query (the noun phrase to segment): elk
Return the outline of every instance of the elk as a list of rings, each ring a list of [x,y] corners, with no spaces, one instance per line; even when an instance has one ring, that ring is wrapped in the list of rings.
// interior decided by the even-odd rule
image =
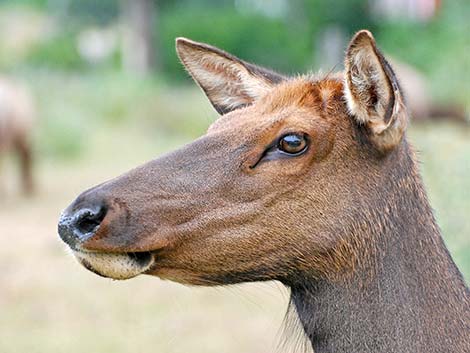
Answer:
[[[468,352],[470,348],[470,295],[462,276],[447,251],[426,196],[413,151],[404,134],[408,117],[403,95],[394,72],[379,50],[371,33],[363,29],[353,37],[346,52],[345,73],[289,78],[243,61],[215,47],[182,38],[176,40],[177,51],[184,66],[205,93],[220,116],[202,137],[183,147],[83,193],[63,212],[58,227],[60,236],[83,266],[96,274],[116,279],[125,279],[144,274],[193,285],[225,285],[243,282],[277,280],[290,288],[292,306],[315,353],[336,352]]]
[[[465,108],[454,102],[449,103],[437,102],[435,101],[429,91],[429,80],[415,68],[408,64],[400,61],[394,58],[391,62],[395,72],[400,78],[401,87],[407,97],[407,107],[411,117],[414,121],[423,122],[429,120],[445,120],[467,125],[470,121],[465,111]]]
[[[32,159],[31,133],[34,120],[34,110],[31,96],[27,90],[19,85],[8,80],[0,77],[0,153],[5,153],[9,151],[14,151],[18,156],[20,164],[23,189],[26,194],[31,194],[33,190]]]

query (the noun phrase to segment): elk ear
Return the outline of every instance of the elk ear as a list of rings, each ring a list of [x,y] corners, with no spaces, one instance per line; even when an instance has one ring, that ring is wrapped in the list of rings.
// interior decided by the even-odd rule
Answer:
[[[351,41],[347,50],[345,62],[346,73],[345,96],[349,110],[359,124],[365,125],[371,141],[380,152],[385,153],[399,144],[403,136],[407,123],[407,113],[402,93],[394,73],[391,67],[376,46],[375,40],[370,32],[365,29],[357,33]]]
[[[219,49],[203,43],[199,43],[185,38],[177,38],[176,43],[176,50],[181,61],[189,73],[202,89],[205,93],[218,113],[224,114],[241,107],[252,104],[255,100],[267,92],[277,83],[285,79],[280,75],[270,71],[245,62]]]

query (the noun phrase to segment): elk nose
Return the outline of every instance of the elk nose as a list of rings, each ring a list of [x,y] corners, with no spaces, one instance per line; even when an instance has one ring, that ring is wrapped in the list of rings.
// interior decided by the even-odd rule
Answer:
[[[73,212],[69,212],[66,210],[60,218],[58,226],[58,231],[60,238],[72,248],[75,248],[77,244],[83,242],[91,237],[95,234],[107,213],[107,207],[102,203],[97,203],[85,206]]]

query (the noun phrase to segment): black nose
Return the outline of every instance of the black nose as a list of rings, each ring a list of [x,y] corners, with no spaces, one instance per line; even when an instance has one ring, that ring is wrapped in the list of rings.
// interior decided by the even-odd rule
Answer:
[[[93,204],[84,206],[72,212],[65,211],[59,220],[58,231],[60,236],[63,241],[73,248],[79,243],[91,238],[96,232],[105,217],[107,212],[107,207],[102,203],[96,202]]]

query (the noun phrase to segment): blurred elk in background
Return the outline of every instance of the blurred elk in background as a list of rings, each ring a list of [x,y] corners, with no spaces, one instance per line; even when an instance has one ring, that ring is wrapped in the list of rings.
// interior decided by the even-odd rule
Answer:
[[[22,188],[25,194],[31,194],[34,189],[32,170],[32,153],[31,138],[34,120],[34,113],[33,100],[30,93],[22,86],[17,83],[5,78],[0,77],[0,160],[9,152],[17,154],[20,167]]]
[[[409,111],[412,118],[415,121],[423,122],[427,120],[448,120],[463,123],[470,123],[466,115],[464,107],[454,102],[439,102],[434,99],[428,89],[430,83],[426,76],[410,65],[395,59],[391,59],[392,64],[399,77],[401,78],[400,82],[406,96]]]

